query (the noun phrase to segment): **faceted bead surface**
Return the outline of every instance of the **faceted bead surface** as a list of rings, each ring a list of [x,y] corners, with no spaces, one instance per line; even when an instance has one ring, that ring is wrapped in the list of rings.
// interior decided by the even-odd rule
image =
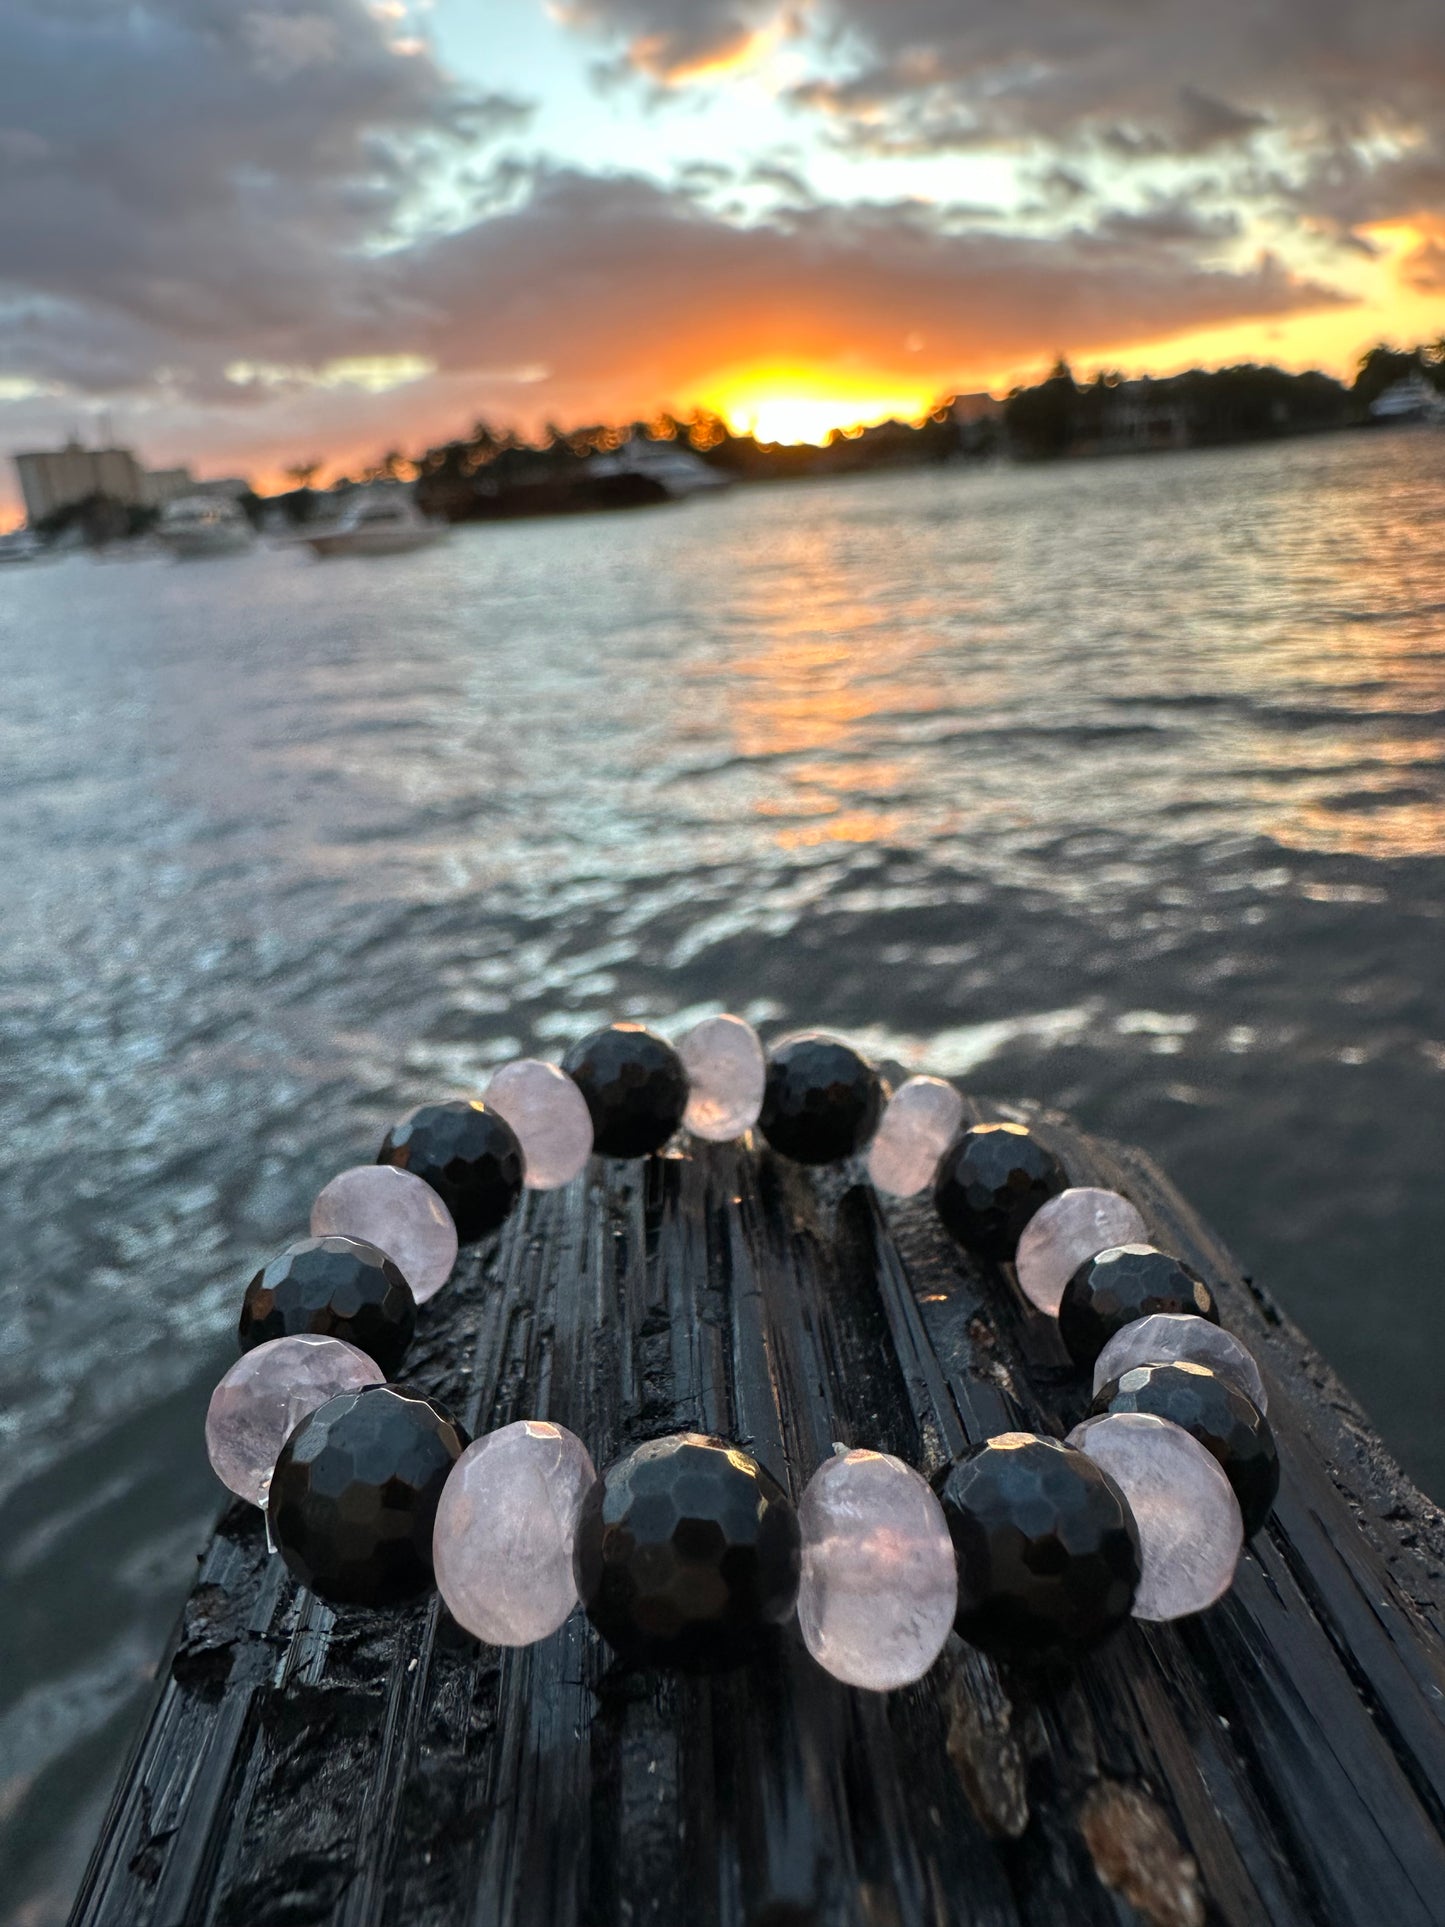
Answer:
[[[432,1537],[437,1508],[446,1479],[467,1443],[466,1431],[441,1405],[396,1386],[381,1385],[338,1395],[308,1414],[287,1441],[276,1464],[268,1501],[268,1520],[273,1541],[295,1577],[328,1602],[387,1606],[426,1592],[432,1584]]]
[[[1116,1192],[1089,1187],[1070,1187],[1044,1203],[1027,1224],[1019,1238],[1015,1262],[1020,1290],[1039,1310],[1057,1318],[1065,1287],[1080,1266],[1103,1250],[1146,1239],[1146,1226],[1136,1207]]]
[[[716,1671],[744,1662],[794,1606],[798,1589],[800,1549],[797,1515],[782,1488],[740,1448],[695,1433],[645,1443],[609,1468],[585,1501],[573,1556],[578,1592],[596,1629],[625,1662],[695,1671]]]
[[[1268,1517],[1279,1489],[1280,1473],[1276,1447],[1267,1421],[1241,1392],[1203,1365],[1182,1362],[1133,1367],[1098,1391],[1092,1408],[1096,1415],[1105,1412],[1147,1412],[1178,1425],[1213,1455],[1229,1480],[1239,1504],[1246,1539],[1253,1537]]]
[[[471,1242],[498,1228],[514,1209],[523,1189],[523,1158],[520,1144],[506,1120],[479,1101],[455,1100],[419,1106],[386,1135],[377,1163],[398,1166],[427,1182],[449,1208],[460,1242]]]
[[[868,1176],[877,1189],[896,1196],[911,1196],[933,1184],[940,1158],[957,1133],[964,1111],[962,1096],[953,1085],[936,1077],[918,1076],[907,1079],[890,1097],[868,1151]]]
[[[487,1105],[506,1119],[521,1143],[526,1187],[545,1191],[566,1185],[584,1169],[593,1147],[592,1120],[578,1085],[558,1067],[535,1059],[519,1059],[498,1069],[484,1094]]]
[[[1002,1653],[1054,1649],[1082,1649],[1100,1641],[1129,1616],[1140,1574],[1140,1545],[1130,1510],[1117,1486],[1088,1457],[1052,1439],[1011,1432],[990,1440],[950,1467],[939,1483],[939,1495],[957,1554],[959,1594],[956,1627],[962,1637],[989,1652]]]
[[[414,1333],[417,1307],[407,1281],[391,1259],[373,1245],[342,1236],[305,1240],[288,1248],[253,1277],[244,1296],[238,1336],[243,1351],[279,1337],[309,1333],[341,1339],[371,1356],[388,1376],[398,1372]]]
[[[1121,1328],[1107,1343],[1094,1365],[1093,1393],[1097,1396],[1103,1387],[1137,1365],[1186,1362],[1203,1365],[1244,1394],[1262,1415],[1268,1407],[1267,1391],[1255,1359],[1237,1337],[1197,1315],[1158,1313],[1134,1321]]]
[[[809,1652],[831,1675],[851,1685],[877,1691],[893,1690],[921,1678],[933,1665],[947,1638],[957,1608],[958,1584],[953,1546],[940,1504],[924,1480],[896,1457],[858,1449],[841,1453],[824,1463],[809,1482],[797,1511],[803,1549],[797,1610],[802,1635]]]
[[[883,1107],[884,1087],[878,1071],[847,1043],[823,1033],[806,1033],[783,1040],[773,1050],[768,1061],[760,1126],[773,1150],[806,1166],[838,1162],[860,1150],[874,1134]]]
[[[582,1504],[597,1479],[593,1463],[582,1442],[563,1428],[542,1421],[517,1421],[477,1440],[462,1453],[442,1492],[432,1539],[436,1584],[452,1616],[478,1639],[500,1646],[522,1646],[546,1637],[563,1624],[578,1600],[573,1568],[574,1541]]]
[[[286,1440],[303,1418],[337,1394],[386,1381],[376,1360],[341,1340],[322,1336],[289,1336],[268,1341],[244,1353],[219,1382],[210,1401],[205,1429],[208,1454],[213,1470],[228,1489],[251,1504],[264,1507],[274,1467]]]
[[[338,1174],[319,1192],[311,1211],[310,1227],[313,1237],[342,1236],[366,1242],[385,1252],[405,1277],[418,1304],[428,1301],[448,1282],[459,1252],[456,1225],[434,1189],[420,1178],[391,1164],[355,1166]]]
[[[578,1085],[591,1116],[595,1149],[599,1155],[617,1158],[645,1157],[661,1149],[680,1127],[688,1102],[687,1076],[677,1052],[661,1037],[637,1023],[618,1023],[598,1031],[573,1046],[563,1059],[563,1069]]]
[[[994,1260],[1013,1259],[1023,1230],[1043,1204],[1066,1188],[1067,1176],[1059,1158],[1025,1127],[1014,1123],[978,1124],[955,1138],[940,1160],[934,1191],[936,1210],[946,1230],[968,1250]]]
[[[1214,1457],[1182,1429],[1161,1418],[1141,1413],[1118,1413],[1087,1419],[1069,1435],[1069,1440],[1104,1469],[1123,1492],[1138,1529],[1142,1570],[1132,1613],[1139,1619],[1169,1621],[1203,1610],[1221,1597],[1231,1584],[1243,1542],[1242,1520],[1234,1492]]]
[[[763,1099],[767,1063],[760,1038],[751,1026],[737,1016],[725,1015],[703,1020],[683,1038],[678,1049],[688,1079],[689,1095],[683,1122],[694,1135],[710,1141],[725,1142],[744,1137],[758,1121]]]
[[[1059,1311],[1060,1333],[1072,1360],[1079,1369],[1091,1369],[1108,1341],[1131,1322],[1157,1313],[1190,1314],[1218,1323],[1218,1314],[1212,1291],[1185,1263],[1141,1242],[1105,1250],[1083,1264],[1066,1285]]]

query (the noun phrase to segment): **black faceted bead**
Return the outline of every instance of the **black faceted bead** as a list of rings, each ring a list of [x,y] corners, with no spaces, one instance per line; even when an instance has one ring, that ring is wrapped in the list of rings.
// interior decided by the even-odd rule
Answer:
[[[1185,1263],[1148,1245],[1134,1244],[1110,1248],[1082,1265],[1065,1288],[1059,1311],[1059,1330],[1072,1361],[1082,1370],[1091,1369],[1108,1340],[1127,1324],[1156,1313],[1200,1316],[1218,1324],[1218,1312],[1210,1287]]]
[[[1083,1453],[1056,1440],[1010,1432],[986,1442],[949,1468],[936,1485],[958,1558],[959,1600],[955,1623],[961,1637],[991,1653],[1012,1654],[1055,1649],[1080,1650],[1102,1640],[1128,1617],[1141,1573],[1138,1529],[1122,1492],[1110,1477]]]
[[[959,1134],[941,1157],[933,1195],[939,1218],[951,1235],[970,1252],[995,1260],[1013,1260],[1022,1231],[1041,1206],[1068,1186],[1062,1162],[1025,1127],[1011,1123],[978,1124]]]
[[[414,1333],[417,1311],[412,1291],[400,1269],[376,1246],[337,1235],[295,1243],[253,1277],[244,1296],[238,1336],[242,1352],[282,1336],[317,1334],[344,1340],[370,1355],[389,1377],[399,1369]]]
[[[597,1630],[624,1661],[696,1672],[719,1671],[746,1661],[795,1606],[800,1570],[800,1532],[794,1507],[775,1480],[737,1447],[697,1433],[645,1443],[607,1469],[584,1504],[575,1539],[574,1570],[580,1598]]]
[[[822,1033],[804,1033],[781,1042],[770,1054],[759,1126],[773,1150],[804,1165],[822,1165],[843,1160],[866,1146],[877,1128],[886,1092],[878,1071],[847,1043]]]
[[[479,1101],[452,1100],[420,1106],[387,1134],[376,1162],[404,1168],[428,1183],[449,1207],[461,1242],[473,1241],[498,1228],[510,1215],[523,1191],[524,1167],[521,1145],[505,1118]]]
[[[1280,1475],[1276,1446],[1266,1419],[1244,1394],[1201,1364],[1181,1362],[1135,1367],[1101,1389],[1092,1406],[1093,1413],[1143,1412],[1171,1421],[1189,1433],[1215,1457],[1229,1479],[1239,1503],[1246,1537],[1252,1537],[1267,1520],[1278,1491]]]
[[[637,1023],[618,1023],[597,1031],[570,1048],[561,1065],[582,1092],[592,1119],[595,1151],[602,1156],[625,1159],[646,1156],[662,1148],[679,1129],[688,1103],[688,1079],[679,1055],[664,1039]]]
[[[268,1520],[273,1540],[294,1576],[327,1602],[384,1606],[419,1596],[432,1586],[432,1534],[440,1494],[451,1468],[469,1441],[464,1428],[439,1403],[387,1384],[336,1395],[302,1420],[282,1448],[269,1489]]]

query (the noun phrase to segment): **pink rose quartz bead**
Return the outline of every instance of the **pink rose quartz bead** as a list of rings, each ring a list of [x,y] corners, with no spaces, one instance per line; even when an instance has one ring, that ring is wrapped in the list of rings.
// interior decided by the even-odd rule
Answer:
[[[884,1692],[920,1680],[938,1658],[953,1622],[958,1593],[955,1553],[941,1506],[925,1480],[896,1458],[869,1450],[842,1451],[819,1468],[805,1490],[798,1510],[803,1558],[797,1608],[804,1643],[819,1665],[846,1684]]]
[[[1141,1548],[1141,1574],[1132,1616],[1147,1621],[1169,1621],[1204,1610],[1229,1590],[1243,1545],[1243,1522],[1236,1496],[1216,1458],[1180,1427],[1162,1418],[1140,1413],[1116,1413],[1086,1420],[1069,1435],[1068,1443],[1083,1451],[1111,1476],[1123,1492],[1138,1526]]]
[[[1096,1397],[1104,1387],[1137,1366],[1183,1363],[1203,1366],[1239,1390],[1262,1415],[1267,1411],[1267,1392],[1254,1357],[1236,1337],[1206,1319],[1194,1315],[1159,1313],[1135,1320],[1119,1330],[1106,1344],[1095,1365],[1092,1390]]]
[[[447,1283],[457,1260],[458,1240],[454,1219],[433,1188],[411,1172],[392,1165],[369,1165],[349,1168],[332,1179],[318,1195],[311,1210],[310,1229],[313,1237],[342,1236],[360,1240],[379,1248],[402,1271],[418,1304],[429,1300]]]
[[[563,1624],[578,1600],[573,1571],[573,1544],[581,1508],[598,1475],[584,1445],[566,1429],[544,1421],[520,1421],[478,1439],[463,1452],[448,1477],[437,1511],[433,1540],[433,1560],[438,1589],[454,1619],[477,1638],[498,1646],[521,1646],[545,1638]]]
[[[371,1358],[353,1346],[333,1337],[285,1336],[262,1343],[243,1354],[219,1382],[211,1398],[205,1426],[208,1457],[218,1477],[229,1490],[258,1507],[264,1507],[272,1474],[284,1443],[301,1420],[337,1394],[386,1383],[384,1372]]]
[[[1040,1311],[1057,1318],[1065,1287],[1079,1267],[1105,1250],[1146,1240],[1146,1228],[1142,1216],[1130,1202],[1113,1191],[1089,1187],[1068,1188],[1046,1202],[1030,1219],[1019,1238],[1015,1262],[1020,1290]]]
[[[511,1127],[523,1148],[525,1185],[532,1190],[550,1190],[566,1185],[583,1170],[593,1150],[593,1123],[582,1092],[569,1076],[556,1066],[534,1059],[518,1059],[502,1067],[493,1075],[484,1099]]]
[[[760,1039],[751,1026],[736,1016],[724,1015],[699,1022],[682,1040],[677,1048],[688,1078],[689,1098],[683,1121],[687,1129],[700,1138],[716,1142],[733,1141],[746,1135],[756,1123],[762,1107],[766,1075],[765,1055]]]
[[[918,1076],[907,1079],[890,1098],[866,1156],[869,1176],[876,1188],[897,1196],[912,1196],[933,1182],[940,1158],[956,1134],[963,1118],[963,1099],[953,1085],[936,1077]]]

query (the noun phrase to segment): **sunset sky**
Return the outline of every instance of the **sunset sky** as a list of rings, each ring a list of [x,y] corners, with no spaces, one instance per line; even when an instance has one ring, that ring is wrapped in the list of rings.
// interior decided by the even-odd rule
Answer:
[[[480,417],[527,427],[705,406],[783,437],[926,407],[941,392],[1010,385],[1066,351],[1078,366],[1157,370],[1249,358],[1345,370],[1369,342],[1445,334],[1445,7],[1437,0],[1214,0],[592,0],[6,0],[0,11],[0,452],[111,428],[148,458],[275,480],[284,463],[313,455],[341,466],[448,436]]]

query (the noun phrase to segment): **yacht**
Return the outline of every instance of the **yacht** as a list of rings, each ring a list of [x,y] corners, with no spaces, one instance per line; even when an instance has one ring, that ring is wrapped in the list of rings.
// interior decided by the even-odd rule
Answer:
[[[590,478],[605,479],[626,475],[640,475],[657,482],[669,497],[677,498],[726,488],[732,479],[706,462],[692,448],[680,443],[637,438],[628,441],[613,452],[592,457],[587,464],[587,472]]]
[[[422,515],[407,492],[399,489],[365,491],[353,500],[336,522],[302,532],[299,538],[319,556],[360,555],[374,556],[406,553],[432,545],[448,535],[447,523]]]
[[[1423,422],[1435,425],[1445,425],[1445,396],[1418,370],[1390,385],[1370,406],[1370,415],[1375,421],[1403,423]]]
[[[237,501],[222,497],[193,496],[177,499],[164,509],[156,530],[158,540],[179,560],[240,553],[254,546],[255,530]]]
[[[0,564],[15,563],[30,561],[44,553],[46,544],[29,528],[21,528],[0,536]]]

